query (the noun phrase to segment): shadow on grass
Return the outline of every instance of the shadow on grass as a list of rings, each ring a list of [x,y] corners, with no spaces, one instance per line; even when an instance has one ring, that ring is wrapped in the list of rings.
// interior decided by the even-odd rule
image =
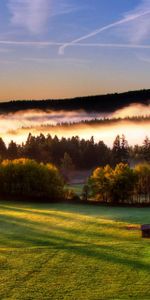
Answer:
[[[11,236],[11,230],[13,230],[14,239],[17,235],[17,240],[20,244],[20,241],[25,242],[35,243],[36,245],[42,244],[49,246],[49,238],[53,239],[52,238],[52,233],[55,233],[54,237],[60,240],[64,234],[63,240],[66,242],[72,241],[77,243],[84,244],[91,242],[99,244],[105,238],[109,243],[114,239],[116,243],[125,241],[125,237],[121,233],[122,231],[126,231],[122,224],[119,228],[117,223],[99,223],[89,220],[89,219],[85,221],[85,219],[79,221],[73,218],[69,217],[69,220],[74,222],[72,226],[76,226],[75,222],[77,222],[76,228],[69,227],[62,223],[61,219],[62,215],[57,215],[54,213],[46,214],[51,218],[53,216],[54,220],[49,219],[49,220],[44,219],[45,214],[42,214],[43,218],[38,220],[40,221],[25,219],[27,218],[20,213],[22,212],[28,213],[28,211],[19,209],[20,214],[17,216],[2,214],[0,215],[1,231],[2,233],[4,228],[5,235]],[[132,241],[133,237],[129,234],[126,238],[126,241]],[[36,211],[36,217],[41,216],[41,213],[39,211],[39,215]],[[28,235],[28,240],[25,240],[25,235]],[[29,216],[34,214],[31,210]],[[79,222],[81,229],[77,228]],[[38,237],[35,242],[35,237],[39,236]],[[31,236],[30,242],[29,239],[30,234]],[[11,238],[9,243],[12,243]],[[57,224],[58,220],[60,222]],[[31,232],[34,231],[34,234]],[[48,221],[52,221],[49,223]]]
[[[116,222],[117,223],[113,222],[112,224],[111,220],[108,220],[108,223],[105,222],[107,222],[107,219],[102,219],[106,221],[103,223],[101,222],[102,218],[94,220],[93,222],[89,217],[86,221],[85,218],[79,220],[78,215],[75,213],[71,213],[71,215],[66,215],[62,212],[60,211],[56,211],[56,214],[54,211],[48,212],[42,212],[39,210],[34,210],[26,209],[15,207],[4,206],[0,206],[3,210],[16,212],[21,214],[25,213],[25,214],[29,213],[30,215],[34,215],[38,217],[49,217],[49,219],[54,218],[59,221],[74,221],[81,224],[81,223],[89,225],[92,225],[97,228],[99,226],[100,229],[102,229],[102,227],[109,229],[118,229],[118,223]],[[80,231],[75,229],[71,229],[67,228],[66,230],[64,227],[63,231],[71,231],[69,232],[75,234],[79,234],[82,232]],[[32,225],[33,223],[32,221],[31,223],[28,219],[21,217],[18,216],[16,219],[24,220],[24,222]],[[38,222],[34,221],[34,225],[35,224],[41,224],[41,225],[45,222],[41,220]],[[94,232],[92,232],[92,236],[95,236],[93,235],[100,237],[101,235]],[[62,230],[62,226],[57,226],[57,229]],[[51,229],[52,229],[56,228],[52,225],[51,224]],[[124,227],[120,225],[120,229],[124,229],[121,227]],[[86,215],[84,214],[83,216],[85,217]],[[7,214],[3,214],[6,215],[8,218]],[[10,217],[13,218],[13,216]]]
[[[150,217],[149,219],[150,212],[150,208],[137,208],[129,207],[131,208],[121,207],[111,207],[101,206],[97,207],[87,206],[76,204],[64,204],[60,203],[52,204],[39,204],[41,203],[35,204],[34,202],[31,206],[31,203],[28,204],[16,202],[14,206],[11,202],[0,204],[0,209],[5,210],[10,210],[23,213],[30,213],[43,216],[53,217],[55,212],[55,217],[64,220],[78,220],[78,216],[94,217],[98,220],[105,220],[121,222],[126,222],[130,224],[139,224],[146,223],[150,222]],[[95,222],[91,220],[90,224],[95,223]],[[18,205],[21,206],[22,207],[18,207]],[[72,215],[68,215],[68,213],[71,214]]]
[[[68,228],[61,226],[50,225],[50,228],[46,223],[46,228],[42,228],[43,224],[39,222],[26,220],[27,219],[12,216],[0,215],[1,226],[1,242],[2,240],[5,247],[17,247],[15,246],[23,247],[46,247],[58,249],[58,251],[64,251],[85,257],[91,259],[89,258],[95,259],[99,261],[109,262],[115,264],[121,264],[126,266],[130,268],[134,268],[139,271],[143,270],[149,272],[150,267],[150,263],[145,263],[141,261],[142,258],[140,257],[134,248],[133,240],[130,241],[129,249],[126,249],[127,241],[124,237],[107,232],[107,224],[105,224],[106,228],[106,233],[101,230],[100,234],[94,233],[87,231],[86,232],[84,227],[83,230]],[[117,242],[117,240],[125,241],[122,245],[115,244],[110,245],[109,241],[113,241]],[[137,249],[142,251],[143,245],[137,244]],[[92,237],[97,237],[97,240],[92,242]],[[95,242],[103,242],[99,244],[99,245]],[[133,260],[133,253],[134,252],[135,257]],[[68,236],[64,235],[68,234]]]

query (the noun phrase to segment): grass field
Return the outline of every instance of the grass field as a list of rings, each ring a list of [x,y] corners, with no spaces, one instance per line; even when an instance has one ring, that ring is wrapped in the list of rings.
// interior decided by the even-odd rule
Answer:
[[[141,209],[135,208],[112,208],[91,206],[59,204],[28,204],[19,204],[4,202],[0,202],[0,299],[13,299],[17,300],[32,299],[41,300],[45,299],[49,300],[54,299],[78,300],[82,299],[86,300],[115,299],[136,299],[141,300],[150,299],[150,240],[142,239],[139,228],[141,223],[150,223],[150,208]]]
[[[72,185],[68,185],[68,188],[72,190],[73,192],[79,196],[81,196],[81,195],[83,191],[84,184],[70,184]]]

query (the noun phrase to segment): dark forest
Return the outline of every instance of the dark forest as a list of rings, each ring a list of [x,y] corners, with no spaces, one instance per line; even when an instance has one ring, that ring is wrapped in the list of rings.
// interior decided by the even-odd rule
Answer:
[[[142,146],[136,145],[133,147],[129,146],[127,141],[124,135],[120,136],[118,135],[115,140],[112,148],[109,148],[102,140],[95,144],[93,136],[90,140],[81,139],[77,136],[68,139],[64,137],[60,139],[56,136],[52,139],[51,135],[47,135],[46,137],[42,134],[36,137],[31,134],[29,134],[26,142],[18,145],[12,140],[7,147],[1,137],[0,142],[0,155],[1,161],[5,159],[9,159],[11,160],[19,158],[27,158],[36,160],[37,162],[50,163],[54,163],[59,169],[67,157],[68,160],[68,157],[75,169],[82,170],[88,170],[100,165],[100,166],[104,166],[108,164],[114,166],[118,163],[122,162],[127,163],[131,166],[139,162],[145,161],[150,163],[150,141],[148,137],[144,139]]]
[[[32,109],[51,110],[64,110],[69,111],[76,110],[80,110],[82,109],[88,112],[96,111],[99,112],[112,112],[118,109],[120,109],[131,104],[138,103],[148,105],[150,101],[150,89],[147,90],[131,91],[130,92],[109,94],[105,95],[101,95],[82,97],[75,98],[69,99],[58,99],[52,100],[54,99],[42,100],[20,100],[0,103],[0,113],[4,113],[15,112],[22,110]]]

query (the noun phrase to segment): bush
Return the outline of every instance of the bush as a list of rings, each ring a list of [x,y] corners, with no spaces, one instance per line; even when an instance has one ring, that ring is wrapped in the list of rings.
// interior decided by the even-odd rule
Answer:
[[[94,170],[93,173],[89,179],[88,184],[90,192],[91,197],[95,199],[103,202],[120,203],[143,203],[150,204],[150,164],[143,164],[136,166],[134,170],[128,166],[128,164],[121,163],[117,165],[114,170],[109,166],[104,167],[99,167]]]
[[[112,201],[116,203],[120,202],[123,203],[128,203],[133,201],[133,197],[134,193],[135,185],[137,181],[137,177],[134,170],[130,168],[127,164],[119,163],[116,167],[113,174],[113,178],[112,191],[111,195],[112,197]]]
[[[30,198],[55,200],[63,198],[63,182],[61,178],[57,168],[50,164],[45,165],[37,163],[33,160],[25,159],[18,159],[11,161],[7,160],[2,162],[0,165],[0,196],[6,196],[23,197],[28,199]]]
[[[150,203],[150,164],[146,163],[142,164],[140,164],[135,167],[135,171],[138,179],[136,187],[136,193],[138,202],[141,202]]]

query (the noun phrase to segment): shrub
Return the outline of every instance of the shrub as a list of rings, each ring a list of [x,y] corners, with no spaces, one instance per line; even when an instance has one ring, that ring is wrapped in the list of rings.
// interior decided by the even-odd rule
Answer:
[[[89,179],[88,183],[90,191],[91,196],[95,199],[103,202],[122,203],[150,203],[150,165],[148,164],[139,165],[133,169],[128,166],[128,164],[120,163],[116,165],[115,169],[113,169],[109,166],[104,167],[99,167],[93,171],[93,173]]]
[[[148,163],[143,163],[145,164],[140,164],[135,167],[135,171],[138,179],[136,187],[136,191],[138,202],[141,202],[150,203],[150,164]]]
[[[63,195],[63,182],[61,178],[57,168],[50,164],[45,165],[37,163],[33,160],[27,159],[18,159],[11,161],[7,160],[3,161],[0,165],[0,195],[2,196],[4,195],[9,196],[20,197],[20,196],[28,198],[50,199],[51,200],[60,199]]]

